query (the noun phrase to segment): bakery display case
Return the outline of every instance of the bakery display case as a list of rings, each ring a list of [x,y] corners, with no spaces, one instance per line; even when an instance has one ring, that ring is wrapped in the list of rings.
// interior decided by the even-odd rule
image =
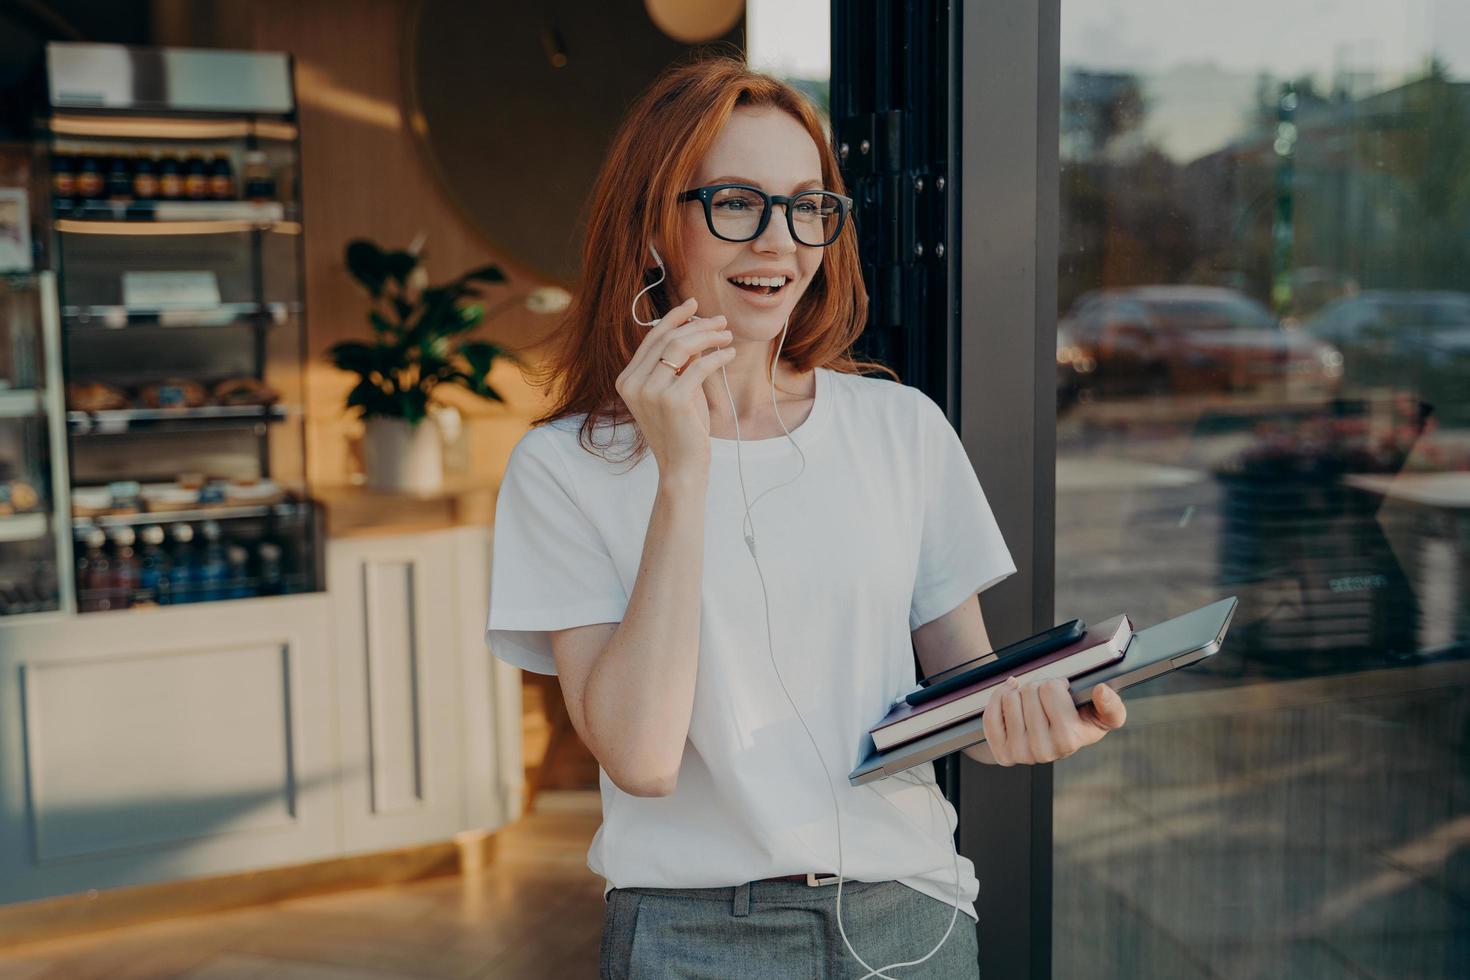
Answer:
[[[54,488],[65,486],[63,441],[55,394],[60,378],[55,347],[56,304],[53,279],[49,273],[0,273],[0,617],[61,611],[66,603],[70,555],[65,543],[70,522]]]
[[[37,169],[50,175],[46,236],[57,278],[71,532],[71,564],[79,613],[321,590],[321,518],[305,487],[302,229],[297,176],[299,152],[289,61],[284,55],[155,51],[55,42],[47,48],[49,104],[41,124]]]

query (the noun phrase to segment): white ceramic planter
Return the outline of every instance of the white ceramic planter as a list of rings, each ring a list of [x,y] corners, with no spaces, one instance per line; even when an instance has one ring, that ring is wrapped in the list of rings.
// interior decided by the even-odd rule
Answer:
[[[434,493],[443,486],[443,454],[440,430],[432,414],[416,426],[397,418],[374,417],[366,420],[363,441],[363,459],[367,485],[374,490],[420,493]]]

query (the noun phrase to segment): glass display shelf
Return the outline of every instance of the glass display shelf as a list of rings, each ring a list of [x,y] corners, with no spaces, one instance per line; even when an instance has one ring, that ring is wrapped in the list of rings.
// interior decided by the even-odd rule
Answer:
[[[287,405],[253,406],[203,406],[195,408],[127,409],[92,411],[68,410],[67,415],[68,429],[74,435],[106,435],[140,430],[159,431],[174,429],[196,429],[214,427],[232,427],[287,420],[292,414]]]
[[[43,392],[35,389],[0,389],[0,419],[11,418],[25,418],[43,413],[44,399]]]
[[[248,505],[222,505],[174,511],[148,511],[131,514],[112,514],[72,518],[73,528],[79,530],[92,526],[109,527],[125,525],[129,526],[269,517],[286,518],[302,517],[308,514],[311,505],[304,501],[291,500],[270,504]]]
[[[144,224],[143,232],[148,233],[147,224],[184,222],[205,225],[215,222],[270,226],[276,223],[296,220],[298,212],[296,205],[278,201],[208,200],[122,200],[97,199],[58,201],[53,206],[59,231],[83,230],[98,233],[120,233],[114,226],[120,223]]]
[[[50,532],[49,514],[45,512],[29,512],[0,517],[0,543],[30,541],[46,537]]]
[[[287,323],[291,317],[302,313],[302,304],[289,302],[243,303],[222,303],[209,307],[145,307],[118,305],[73,306],[62,308],[62,322],[68,330],[109,330],[144,326],[176,328],[181,327],[216,327],[236,325],[277,325]]]
[[[166,602],[111,580],[141,573],[144,557],[161,564],[203,562],[214,576],[229,554],[248,551],[231,589],[197,586],[193,601],[321,589],[324,583],[320,510],[306,490],[304,262],[298,125],[290,75],[278,58],[250,55],[285,89],[232,90],[222,103],[205,76],[184,78],[156,98],[133,85],[128,66],[158,53],[112,46],[84,51],[48,45],[49,112],[43,114],[37,169],[50,176],[43,214],[58,276],[65,404],[56,421],[66,443],[70,489],[59,511],[57,535],[65,539],[79,613]],[[195,500],[185,492],[198,477],[245,486],[275,483],[285,495],[237,493]],[[75,69],[116,101],[79,105],[56,79]],[[130,500],[128,485],[156,488],[151,499]]]

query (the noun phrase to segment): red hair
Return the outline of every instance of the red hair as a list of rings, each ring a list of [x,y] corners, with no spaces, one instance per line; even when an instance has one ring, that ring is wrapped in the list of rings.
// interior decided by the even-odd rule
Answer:
[[[657,277],[646,244],[657,241],[670,275],[645,296],[654,302],[651,317],[640,299],[641,318],[659,317],[674,305],[666,291],[684,262],[678,194],[689,186],[699,165],[737,106],[783,109],[804,126],[818,148],[825,188],[846,193],[835,155],[823,129],[821,114],[802,93],[783,81],[749,69],[742,60],[721,55],[674,66],[660,75],[632,106],[615,135],[591,192],[579,280],[565,318],[552,338],[544,373],[563,382],[553,407],[532,425],[586,412],[580,439],[591,452],[593,428],[606,421],[636,421],[614,386],[647,331],[631,319],[634,294]],[[898,381],[898,374],[882,363],[854,359],[848,351],[866,324],[867,302],[851,215],[839,238],[826,247],[820,267],[791,314],[780,356],[801,374],[819,366],[846,373],[885,372]],[[640,431],[629,457],[639,457],[647,446]]]

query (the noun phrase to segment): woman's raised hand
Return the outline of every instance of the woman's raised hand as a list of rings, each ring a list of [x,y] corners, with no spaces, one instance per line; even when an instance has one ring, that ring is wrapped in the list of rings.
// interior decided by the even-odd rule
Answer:
[[[650,329],[614,385],[635,419],[663,474],[691,473],[702,479],[708,476],[710,457],[710,416],[701,384],[714,371],[736,356],[724,315],[701,319],[693,316],[698,302],[692,297],[671,310]],[[661,358],[675,365],[679,372],[662,362]]]

